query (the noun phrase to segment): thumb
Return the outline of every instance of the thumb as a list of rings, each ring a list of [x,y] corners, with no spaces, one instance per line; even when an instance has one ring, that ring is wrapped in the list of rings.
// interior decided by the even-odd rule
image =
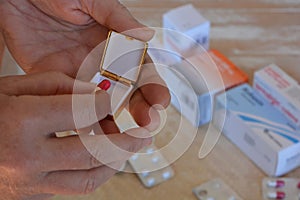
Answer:
[[[94,0],[94,2],[91,15],[95,20],[101,24],[106,26],[111,29],[115,30],[118,32],[125,32],[126,30],[126,35],[145,41],[150,40],[154,34],[154,30],[149,28],[142,24],[137,21],[130,13],[126,7],[116,0],[109,0],[105,1],[101,0]],[[100,12],[106,8],[107,12]]]

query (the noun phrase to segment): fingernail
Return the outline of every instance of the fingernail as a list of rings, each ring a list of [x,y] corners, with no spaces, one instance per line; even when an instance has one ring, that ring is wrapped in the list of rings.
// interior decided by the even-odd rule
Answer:
[[[96,92],[101,90],[101,88],[97,87],[96,87],[94,91],[95,94]]]
[[[148,27],[142,27],[144,28],[139,28],[135,30],[132,32],[130,32],[130,35],[135,38],[146,42],[152,39],[155,33],[155,30]]]

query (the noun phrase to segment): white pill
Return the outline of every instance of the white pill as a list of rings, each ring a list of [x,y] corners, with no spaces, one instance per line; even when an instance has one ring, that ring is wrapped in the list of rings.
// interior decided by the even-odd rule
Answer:
[[[150,187],[154,185],[155,183],[155,178],[148,178],[147,181],[147,185]]]
[[[157,156],[156,156],[152,158],[152,162],[155,163],[157,163],[159,161],[159,157]]]
[[[171,172],[169,171],[167,171],[163,173],[162,176],[164,179],[169,179],[171,176]]]

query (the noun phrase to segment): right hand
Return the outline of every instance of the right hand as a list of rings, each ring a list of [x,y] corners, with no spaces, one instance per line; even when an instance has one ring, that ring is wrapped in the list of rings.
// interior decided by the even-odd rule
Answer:
[[[56,194],[85,194],[93,191],[116,173],[116,169],[122,165],[131,155],[150,143],[152,139],[142,139],[134,138],[126,134],[120,134],[113,121],[105,119],[110,109],[110,100],[106,92],[100,91],[93,95],[95,85],[83,82],[77,82],[76,94],[72,94],[74,82],[72,78],[57,72],[49,72],[41,74],[0,78],[0,178],[0,189],[1,199],[44,199]],[[54,138],[54,132],[78,129],[87,127],[93,124],[98,124],[98,120],[101,120],[100,124],[104,134],[84,137],[84,144],[95,144],[96,154],[107,160],[98,160],[94,158],[83,144],[79,136],[63,138]],[[108,145],[103,146],[103,139],[107,139],[119,147],[130,152],[121,156],[113,151],[112,147]],[[75,96],[78,105],[82,105],[82,109],[72,110],[72,100]],[[74,115],[83,115],[80,125],[75,126]],[[132,135],[138,132],[148,132],[144,129],[138,128],[127,131]],[[91,117],[90,113],[95,110],[97,117]],[[114,169],[107,166],[101,161],[107,161]]]

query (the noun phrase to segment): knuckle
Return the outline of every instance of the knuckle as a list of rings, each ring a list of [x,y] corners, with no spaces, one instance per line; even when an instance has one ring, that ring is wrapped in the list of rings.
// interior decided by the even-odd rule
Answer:
[[[135,153],[139,151],[143,146],[143,142],[142,141],[144,140],[140,139],[137,139],[137,140],[128,146],[128,151],[132,153]]]
[[[51,78],[58,81],[67,77],[68,76],[63,73],[59,71],[48,71],[50,72],[46,72],[45,75],[49,78],[47,79]]]
[[[90,155],[89,160],[89,166],[90,170],[92,168],[98,167],[100,164],[100,163],[94,156]]]
[[[90,175],[85,182],[85,187],[84,185],[83,189],[84,187],[83,194],[89,194],[94,192],[97,188],[96,180],[95,176],[92,176]]]

